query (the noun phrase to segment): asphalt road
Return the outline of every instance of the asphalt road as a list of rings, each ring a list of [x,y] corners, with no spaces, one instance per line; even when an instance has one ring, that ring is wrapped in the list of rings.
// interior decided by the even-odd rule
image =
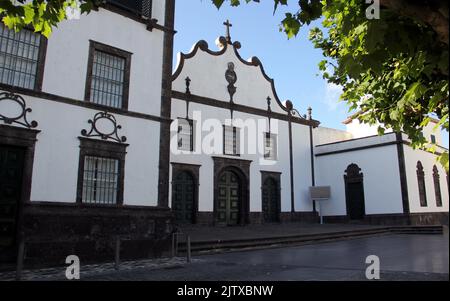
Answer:
[[[211,255],[196,256],[191,264],[172,267],[164,269],[152,270],[138,268],[131,271],[122,271],[87,277],[80,280],[125,280],[176,281],[271,281],[336,280],[366,280],[366,257],[373,254],[380,258],[380,280],[449,280],[449,240],[447,235],[389,235],[302,246],[277,248],[226,253]]]

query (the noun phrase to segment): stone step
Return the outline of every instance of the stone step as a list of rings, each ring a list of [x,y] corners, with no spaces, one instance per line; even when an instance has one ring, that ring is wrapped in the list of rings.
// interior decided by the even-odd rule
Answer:
[[[228,240],[191,241],[191,251],[194,253],[200,253],[217,252],[229,250],[235,250],[251,248],[297,244],[305,244],[344,239],[378,235],[387,234],[443,234],[443,226],[388,226],[372,229],[364,229],[356,230],[325,233],[296,235],[259,238],[252,238]],[[185,252],[186,246],[184,242],[180,242],[179,251],[181,252]]]

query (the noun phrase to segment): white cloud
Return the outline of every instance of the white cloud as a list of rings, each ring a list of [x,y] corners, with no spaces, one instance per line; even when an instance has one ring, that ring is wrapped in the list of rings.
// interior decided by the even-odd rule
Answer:
[[[325,89],[325,93],[323,102],[327,105],[329,111],[335,111],[337,110],[340,103],[339,100],[340,95],[344,92],[342,86],[331,83],[327,83]]]

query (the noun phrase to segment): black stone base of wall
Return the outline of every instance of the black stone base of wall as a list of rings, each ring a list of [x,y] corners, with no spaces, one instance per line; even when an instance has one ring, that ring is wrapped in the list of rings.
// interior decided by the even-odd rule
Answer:
[[[120,242],[120,257],[124,260],[131,259],[160,257],[169,254],[171,245],[172,221],[172,215],[169,209],[150,207],[91,207],[76,205],[44,204],[27,204],[24,209],[24,221],[23,225],[25,244],[25,267],[45,266],[65,264],[66,257],[70,255],[78,255],[82,264],[94,262],[109,262],[114,260],[116,241],[119,236]]]
[[[356,223],[376,225],[449,225],[449,212],[434,212],[432,213],[422,213],[400,214],[383,214],[369,215],[365,216],[363,220],[352,221],[346,216],[324,216],[324,223]]]
[[[294,222],[301,223],[319,223],[319,217],[317,213],[311,212],[297,212],[293,213],[289,212],[282,212],[279,216],[279,222],[284,223]],[[200,225],[204,225],[213,226],[214,224],[214,217],[213,212],[198,212],[196,216],[196,224]],[[248,224],[265,224],[264,218],[262,212],[250,212],[248,218]]]
[[[291,222],[300,223],[310,224],[319,223],[319,217],[317,213],[311,212],[282,212],[280,215],[280,219],[282,223],[287,223]]]

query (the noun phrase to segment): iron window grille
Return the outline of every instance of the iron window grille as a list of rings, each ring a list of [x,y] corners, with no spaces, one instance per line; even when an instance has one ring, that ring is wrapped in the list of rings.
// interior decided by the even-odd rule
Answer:
[[[275,134],[270,133],[266,132],[264,136],[264,158],[268,160],[277,160],[277,135]]]
[[[123,205],[123,199],[126,150],[128,144],[79,137],[80,143],[80,151],[78,175],[77,196],[77,201],[79,204],[103,206],[108,206]]]
[[[240,144],[239,145],[240,139],[240,132],[238,128],[236,127],[223,125],[223,150],[225,155],[228,155],[239,156]]]
[[[85,156],[84,160],[83,181],[82,203],[95,204],[112,205],[117,204],[119,173],[119,160],[115,159],[91,156]]]
[[[44,64],[46,43],[46,39],[39,34],[33,32],[30,28],[25,28],[18,32],[9,29],[0,22],[0,82],[7,85],[23,88],[40,90],[42,83],[43,68]]]
[[[85,100],[104,106],[122,109],[128,109],[129,84],[131,60],[131,53],[106,45],[97,42],[91,41],[89,55],[88,69]]]
[[[139,16],[146,19],[150,19],[151,18],[152,8],[152,0],[108,0],[107,2],[123,10],[127,11],[131,13]]]
[[[181,118],[179,118],[178,121],[178,135],[177,139],[178,147],[179,150],[190,151],[191,153],[194,149],[194,125],[193,120]]]

